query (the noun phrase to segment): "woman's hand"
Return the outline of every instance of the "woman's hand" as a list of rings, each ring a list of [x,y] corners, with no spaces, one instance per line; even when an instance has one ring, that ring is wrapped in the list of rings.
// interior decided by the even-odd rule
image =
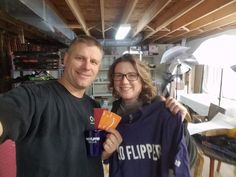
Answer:
[[[122,138],[119,132],[115,129],[114,129],[111,128],[106,130],[108,133],[105,141],[103,145],[104,150],[102,154],[102,158],[103,160],[107,159],[111,156],[113,152],[117,150],[122,141]]]

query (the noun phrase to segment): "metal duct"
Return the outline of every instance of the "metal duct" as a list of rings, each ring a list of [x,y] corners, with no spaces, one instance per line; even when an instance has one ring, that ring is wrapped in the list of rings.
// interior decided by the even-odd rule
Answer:
[[[130,46],[134,46],[138,44],[143,39],[143,35],[139,33],[140,34],[136,35],[137,36],[131,39],[118,40],[110,39],[100,39],[99,42],[105,47],[113,47],[128,46],[126,47]]]
[[[70,41],[74,39],[76,35],[73,31],[67,28],[65,24],[54,12],[48,5],[44,0],[1,0],[0,5],[1,9],[5,11],[10,15],[19,20],[36,27],[37,28],[43,31],[54,39],[66,44],[70,43]]]

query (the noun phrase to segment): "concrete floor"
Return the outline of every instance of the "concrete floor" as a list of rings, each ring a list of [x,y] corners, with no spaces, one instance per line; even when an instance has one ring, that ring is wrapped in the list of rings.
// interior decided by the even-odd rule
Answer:
[[[225,163],[221,163],[221,166],[219,174],[218,175],[215,171],[215,177],[236,177],[236,166],[230,165]],[[209,177],[209,162],[210,162],[208,157],[204,157],[204,165],[203,170],[202,177]],[[215,165],[215,169],[216,167],[218,162],[216,160]]]

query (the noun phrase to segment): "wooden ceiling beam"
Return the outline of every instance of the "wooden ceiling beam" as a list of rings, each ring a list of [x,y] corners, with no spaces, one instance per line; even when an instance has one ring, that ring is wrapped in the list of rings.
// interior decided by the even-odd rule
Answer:
[[[235,13],[230,16],[223,18],[220,20],[215,21],[215,22],[201,27],[201,28],[194,30],[195,31],[199,31],[198,35],[202,34],[200,33],[204,33],[214,30],[216,28],[220,28],[231,24],[236,23],[236,13]],[[194,34],[191,33],[192,31],[189,33],[185,33],[181,35],[177,36],[174,38],[166,42],[174,41],[172,42],[174,42],[180,39],[181,38],[185,37],[186,38],[190,37]]]
[[[190,32],[190,29],[186,27],[184,27],[180,28],[183,29],[185,31]]]
[[[135,0],[119,1],[108,1],[102,0],[90,2],[89,1],[67,0],[59,0],[55,1],[49,0],[44,0],[43,7],[42,12],[44,16],[39,18],[47,17],[47,10],[45,5],[49,5],[53,12],[61,18],[64,23],[56,25],[55,33],[57,34],[60,30],[60,28],[69,28],[73,30],[78,34],[92,34],[98,38],[106,38],[113,39],[113,35],[120,22],[121,23],[131,23],[132,27],[132,31],[131,36],[133,37],[139,33],[142,32],[146,41],[141,41],[144,42],[160,41],[167,42],[173,42],[188,37],[188,40],[198,36],[197,35],[201,36],[207,33],[212,33],[216,31],[220,31],[227,28],[236,28],[232,25],[236,11],[236,0],[155,0],[141,1]],[[21,31],[16,30],[22,28],[20,21],[15,19],[13,22],[10,18],[1,17],[1,10],[0,12],[0,25],[1,29],[9,31],[10,34],[18,35]],[[40,28],[37,28],[28,24],[23,26],[24,35],[27,36],[29,34],[39,37],[41,32],[43,34],[41,38],[48,38],[51,36]]]
[[[135,26],[135,30],[132,36],[134,37],[135,36],[141,31],[145,28],[144,27],[148,25],[148,23],[150,23],[154,17],[155,17],[171,2],[173,1],[171,0],[156,0],[151,3],[151,4],[144,13],[145,14],[139,14],[142,16],[140,20],[138,22],[136,28]]]
[[[106,28],[105,31],[107,31],[111,29],[114,29],[113,26],[110,26]]]
[[[65,23],[65,26],[67,26],[67,22],[63,15],[53,3],[49,0],[45,0],[45,1],[47,4],[56,15]]]
[[[101,28],[102,30],[101,29],[103,39],[105,39],[105,29],[104,14],[104,0],[100,0],[100,5],[101,19]]]
[[[229,30],[233,28],[235,29],[236,27],[236,22],[233,23],[227,26],[218,27],[210,31],[203,33],[201,33],[200,36],[196,36],[200,34],[197,34],[194,36],[190,36],[192,37],[188,39],[194,39],[199,37],[203,38],[201,37],[205,37],[216,34],[217,33],[223,32]]]
[[[171,7],[170,7],[166,13],[162,13],[162,15],[160,16],[155,24],[155,32],[152,32],[145,36],[144,35],[144,40],[148,38],[153,35],[160,30],[176,20],[185,14],[198,5],[204,1],[205,0],[195,0],[189,1],[183,0],[179,0],[179,1],[175,3],[176,4]],[[174,14],[176,15],[173,15]]]
[[[236,10],[235,12],[236,6],[236,2],[230,6],[226,6],[225,8],[220,9],[220,10],[213,13],[208,16],[207,16],[196,21],[187,26],[188,29],[190,29],[190,31],[193,31],[208,25],[215,24],[217,24],[217,21],[219,21],[223,23],[229,21],[227,20],[228,16],[229,18],[230,19],[235,17],[230,17],[231,16],[235,14],[236,14]],[[177,39],[178,39],[183,36],[188,34],[188,32],[184,32],[183,34],[177,36],[176,35],[174,40]],[[226,18],[226,21],[225,20]]]
[[[169,32],[171,30],[166,27],[164,28],[163,28],[160,30],[158,31],[168,31]]]
[[[170,33],[169,33],[164,36],[159,36],[159,38],[156,38],[155,41],[158,40],[159,40],[167,35],[171,34],[172,33],[180,28],[188,25],[200,19],[205,17],[210,14],[216,12],[216,10],[220,10],[222,8],[235,2],[235,0],[228,0],[220,1],[210,0],[206,0],[197,6],[192,9],[192,11],[190,11],[187,13],[186,13],[180,18],[176,20],[172,23],[169,26],[171,30]]]
[[[197,30],[194,30],[188,33],[188,35],[184,35],[180,36],[177,38],[173,38],[166,41],[164,42],[166,42],[169,43],[167,42],[175,43],[182,40],[184,38],[189,35],[192,36],[198,35],[204,32],[200,29],[195,29]]]
[[[87,30],[87,26],[86,23],[82,14],[79,6],[77,1],[75,0],[65,0],[72,13],[73,13],[78,22],[81,24],[82,28],[85,33],[85,34],[90,36],[90,33],[88,29]]]
[[[151,27],[147,25],[146,28],[152,31],[153,31],[155,30]]]
[[[232,23],[235,23],[236,21],[236,13],[235,13],[231,15],[221,19],[222,20],[219,20],[214,23],[207,25],[203,27],[201,27],[202,30],[207,31],[211,30],[215,28],[224,26],[228,25]]]
[[[236,12],[236,2],[232,3],[234,4],[231,4],[219,9],[219,10],[214,12],[211,14],[209,14],[209,15],[199,19],[192,23],[186,26],[188,29],[193,30],[205,25],[208,23],[209,23],[209,24],[221,19],[232,14]]]
[[[127,24],[131,15],[132,14],[135,7],[138,1],[139,0],[128,0],[126,3],[126,4],[122,17],[120,21],[120,24]]]
[[[193,29],[195,30],[185,31],[181,31],[183,32],[175,35],[176,36],[172,35],[174,36],[173,39],[169,39],[165,41],[166,40],[157,40],[160,41],[164,41],[168,43],[169,42],[176,41],[177,38],[178,40],[182,38],[184,37],[182,36],[186,36],[188,34],[192,34],[192,32],[195,34],[197,30],[199,34],[199,29]],[[173,34],[172,32],[171,34]]]
[[[97,28],[94,29],[102,33],[101,29]]]
[[[97,25],[93,25],[87,28],[88,30],[89,31],[93,29],[97,28]]]
[[[71,24],[67,25],[69,27],[67,28],[76,29],[81,29],[83,27],[79,24]]]
[[[163,43],[170,39],[170,38],[174,38],[176,36],[180,35],[187,30],[182,29],[180,30],[178,30],[171,34],[167,35],[163,38],[161,39],[163,40],[158,40],[158,42]]]
[[[183,26],[185,26],[189,24],[214,12],[217,11],[222,8],[236,1],[234,0],[216,0],[218,1],[212,0],[206,0],[198,6],[196,7],[191,11],[185,14],[180,18],[171,24],[171,31],[177,30],[179,28]]]

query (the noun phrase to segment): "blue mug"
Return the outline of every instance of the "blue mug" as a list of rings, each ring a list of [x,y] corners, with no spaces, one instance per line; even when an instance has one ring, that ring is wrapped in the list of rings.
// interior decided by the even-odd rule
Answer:
[[[89,130],[86,130],[85,133],[85,138],[87,153],[88,156],[93,157],[101,156],[103,149],[103,144],[105,140],[106,136],[105,131],[98,129],[93,129]]]

